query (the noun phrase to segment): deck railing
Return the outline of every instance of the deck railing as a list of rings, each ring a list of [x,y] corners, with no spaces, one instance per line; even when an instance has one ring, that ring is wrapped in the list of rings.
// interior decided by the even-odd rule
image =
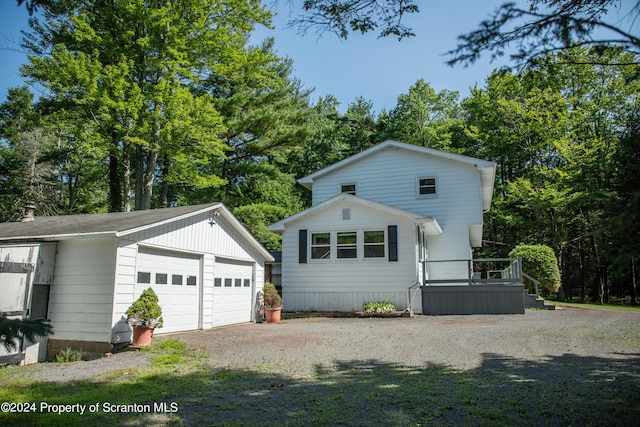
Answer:
[[[431,260],[423,261],[423,269],[426,273],[423,282],[424,286],[448,284],[458,284],[465,283],[469,285],[518,285],[523,283],[523,273],[521,260],[517,258],[483,258],[481,259],[457,260]],[[452,271],[460,272],[458,277],[452,277]],[[430,279],[437,276],[444,277],[450,277],[446,279]]]

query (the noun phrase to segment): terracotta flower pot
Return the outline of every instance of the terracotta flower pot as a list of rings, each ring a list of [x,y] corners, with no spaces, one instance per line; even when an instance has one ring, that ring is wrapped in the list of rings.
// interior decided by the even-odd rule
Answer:
[[[265,307],[264,312],[265,310],[265,316],[267,323],[279,323],[281,319],[281,312],[282,308],[271,308]]]
[[[133,327],[133,335],[132,344],[137,347],[145,347],[150,345],[152,340],[153,332],[155,328],[154,327],[140,326],[137,325]]]

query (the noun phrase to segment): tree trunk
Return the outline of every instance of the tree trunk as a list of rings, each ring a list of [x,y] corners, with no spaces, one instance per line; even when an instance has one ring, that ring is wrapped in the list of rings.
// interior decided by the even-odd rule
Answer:
[[[119,149],[117,140],[112,140],[109,156],[109,212],[120,212],[122,209],[122,185],[119,164]]]
[[[130,212],[132,207],[131,204],[131,154],[130,156],[131,145],[125,142],[123,145],[122,177],[123,182],[122,187],[122,195],[124,202],[123,212]]]
[[[162,182],[159,189],[159,207],[164,208],[168,207],[169,203],[168,199],[169,185],[168,181],[165,179],[168,175],[169,171],[169,160],[167,155],[164,155],[161,161],[162,175]]]

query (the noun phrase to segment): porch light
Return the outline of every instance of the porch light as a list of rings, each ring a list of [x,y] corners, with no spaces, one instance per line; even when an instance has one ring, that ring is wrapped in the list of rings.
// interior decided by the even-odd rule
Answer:
[[[220,213],[216,210],[212,210],[210,213],[210,215],[208,221],[209,225],[212,226],[216,225],[216,217],[220,217]]]

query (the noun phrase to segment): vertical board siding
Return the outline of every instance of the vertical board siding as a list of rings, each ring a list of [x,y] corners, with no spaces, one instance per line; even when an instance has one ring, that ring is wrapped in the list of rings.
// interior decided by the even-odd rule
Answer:
[[[203,276],[201,279],[203,288],[202,291],[202,328],[207,329],[213,327],[213,284],[215,259],[212,254],[205,254],[203,261]]]
[[[422,288],[422,296],[423,314],[434,315],[473,314],[525,314],[525,296],[526,292],[523,285],[507,286],[480,285],[476,286],[455,287],[449,286],[431,286]]]
[[[55,338],[62,340],[102,341],[109,342],[111,338],[114,268],[116,249],[116,240],[112,238],[78,239],[59,242],[57,247],[55,276],[50,294],[49,316],[55,329]]]

